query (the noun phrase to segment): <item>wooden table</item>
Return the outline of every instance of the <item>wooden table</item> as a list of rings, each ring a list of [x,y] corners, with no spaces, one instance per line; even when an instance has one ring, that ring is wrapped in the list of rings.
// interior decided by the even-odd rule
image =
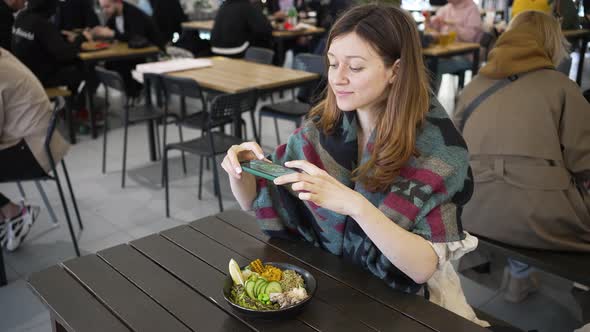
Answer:
[[[108,48],[100,51],[84,52],[79,53],[78,57],[81,59],[84,64],[85,73],[89,73],[97,62],[102,61],[116,61],[147,58],[156,56],[160,50],[155,46],[151,46],[143,48],[133,49],[129,48],[126,42],[115,42]],[[86,101],[90,116],[92,138],[96,138],[97,136],[96,120],[91,92],[86,88]],[[90,75],[85,75],[86,79],[92,76]],[[151,160],[155,160],[155,156],[152,156]]]
[[[423,54],[426,58],[430,58],[429,68],[432,73],[436,75],[438,68],[438,62],[440,58],[447,58],[459,55],[463,55],[472,54],[473,57],[472,62],[472,75],[474,76],[478,73],[479,67],[479,59],[480,45],[477,43],[454,42],[446,46],[434,45],[427,48],[423,49]]]
[[[54,331],[164,331],[168,332],[181,331],[340,331],[469,332],[488,331],[418,296],[401,293],[388,288],[383,281],[337,257],[303,242],[292,242],[269,238],[262,233],[252,217],[240,211],[228,211],[131,242],[63,263],[31,275],[29,284],[34,293],[45,303],[50,312]],[[228,261],[233,258],[242,266],[257,258],[266,261],[288,262],[303,267],[312,273],[318,282],[317,292],[304,311],[293,319],[274,321],[248,319],[234,312],[223,298],[222,289],[223,281],[227,274]]]
[[[577,30],[564,30],[563,35],[571,42],[574,47],[578,46],[579,56],[579,61],[577,70],[576,79],[577,84],[581,86],[583,73],[583,69],[585,54],[588,42],[590,41],[590,30],[586,29],[579,29]]]

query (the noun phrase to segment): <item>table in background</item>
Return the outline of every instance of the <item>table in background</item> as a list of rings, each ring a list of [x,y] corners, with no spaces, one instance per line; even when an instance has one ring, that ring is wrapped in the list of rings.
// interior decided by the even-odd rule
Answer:
[[[283,63],[284,59],[284,51],[285,53],[284,44],[285,40],[294,39],[299,37],[319,35],[323,34],[326,30],[320,27],[310,27],[310,28],[294,30],[273,30],[272,37],[276,44],[276,48],[278,59],[278,63]],[[213,28],[214,23],[213,19],[208,21],[197,21],[183,22],[181,27],[185,30],[193,30],[206,31],[210,32]]]
[[[576,76],[576,81],[579,86],[581,86],[583,73],[583,68],[585,56],[587,45],[590,39],[590,30],[586,29],[580,29],[578,30],[564,30],[563,34],[573,45],[578,47],[579,53],[579,59],[577,71]]]
[[[116,61],[134,59],[142,59],[156,56],[160,50],[155,46],[151,46],[143,48],[137,48],[135,49],[129,48],[127,42],[115,42],[108,48],[103,50],[88,52],[81,52],[78,56],[82,61],[84,65],[85,73],[89,73],[91,68],[98,62],[103,61]],[[92,91],[86,90],[86,101],[90,116],[92,138],[97,138],[96,119],[94,109]],[[153,126],[150,125],[150,130],[153,131]],[[91,75],[85,75],[86,79]],[[155,160],[155,156],[152,156],[152,160]]]
[[[336,331],[340,331],[469,332],[488,331],[418,296],[394,291],[381,280],[344,260],[306,243],[267,238],[260,230],[253,217],[241,211],[228,211],[99,252],[94,254],[71,260],[32,275],[28,283],[33,291],[46,305],[50,312],[54,331],[171,331]],[[304,311],[292,319],[276,321],[254,320],[235,313],[223,298],[222,289],[231,257],[242,266],[257,258],[266,261],[286,262],[304,267],[318,280],[317,292]]]
[[[208,67],[171,73],[168,75],[193,79],[205,90],[224,93],[236,93],[245,91],[251,89],[255,89],[262,93],[271,93],[275,91],[297,87],[304,83],[319,79],[318,74],[269,65],[255,63],[243,60],[220,57],[211,57],[212,66]],[[241,126],[234,126],[235,136],[241,136]],[[255,129],[254,137],[259,141],[258,133]]]
[[[473,57],[472,62],[472,76],[474,76],[478,73],[479,67],[480,49],[480,45],[476,43],[454,42],[448,45],[442,46],[437,44],[423,49],[423,54],[425,57],[430,59],[428,66],[430,71],[435,75],[436,75],[438,68],[438,62],[440,58],[447,58],[459,55],[465,55],[472,54]]]

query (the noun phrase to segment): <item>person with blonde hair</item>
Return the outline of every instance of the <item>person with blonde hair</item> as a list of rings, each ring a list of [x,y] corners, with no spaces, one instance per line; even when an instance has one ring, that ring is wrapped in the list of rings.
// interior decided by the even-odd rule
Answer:
[[[539,11],[525,11],[512,20],[506,32],[502,34],[490,54],[488,62],[465,88],[459,99],[455,114],[455,122],[462,131],[470,152],[470,163],[474,173],[475,189],[473,198],[464,208],[464,225],[466,230],[485,237],[520,247],[566,251],[590,252],[590,200],[586,186],[590,177],[590,106],[575,83],[554,68],[567,54],[567,45],[557,19]],[[509,260],[509,268],[505,273],[505,299],[512,302],[520,302],[538,288],[528,266],[515,260]]]
[[[445,111],[430,91],[418,30],[411,16],[401,9],[381,4],[371,4],[355,7],[344,13],[333,25],[327,41],[328,84],[323,100],[312,109],[305,122],[290,137],[287,144],[279,145],[272,154],[265,156],[261,147],[254,142],[246,142],[229,149],[222,163],[223,169],[228,173],[233,194],[243,210],[254,210],[260,227],[270,236],[300,239],[314,244],[362,268],[396,290],[419,295],[483,326],[489,326],[488,322],[479,321],[465,299],[458,276],[449,262],[476,247],[477,239],[462,231],[461,208],[470,198],[472,189],[467,150],[463,140]],[[299,171],[269,181],[243,172],[240,162],[265,159]]]

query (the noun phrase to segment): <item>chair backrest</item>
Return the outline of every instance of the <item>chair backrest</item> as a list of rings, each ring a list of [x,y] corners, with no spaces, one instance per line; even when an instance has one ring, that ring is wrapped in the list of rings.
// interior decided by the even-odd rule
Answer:
[[[493,47],[497,39],[495,35],[489,32],[484,32],[481,37],[480,40],[480,46],[482,49],[482,58],[484,62],[487,61],[489,52]]]
[[[105,88],[111,88],[123,92],[125,95],[125,85],[123,80],[119,73],[100,67],[95,67],[97,77],[100,82],[105,85]]]
[[[161,75],[161,81],[164,92],[166,106],[165,110],[167,113],[171,95],[178,95],[180,99],[181,109],[181,116],[187,116],[186,102],[186,98],[195,98],[200,100],[203,106],[203,110],[207,110],[207,105],[200,86],[194,79],[180,77],[176,77],[167,75]]]
[[[313,104],[316,98],[320,96],[324,89],[327,81],[325,76],[326,72],[325,61],[324,57],[320,55],[306,53],[302,53],[295,56],[293,63],[293,68],[295,69],[319,74],[321,78],[304,85],[300,88],[297,95],[297,99],[306,103]]]
[[[256,90],[253,89],[242,92],[233,94],[224,94],[216,96],[212,101],[209,113],[209,122],[208,127],[211,128],[216,126],[221,123],[225,123],[238,117],[245,112],[254,111],[256,107],[258,95]]]
[[[55,172],[57,166],[51,150],[51,142],[54,134],[57,129],[57,126],[59,118],[59,113],[66,108],[60,107],[57,105],[52,112],[46,133],[44,145],[44,149],[47,154],[48,158],[50,162],[51,169]]]
[[[244,60],[245,60],[262,64],[272,64],[273,59],[274,55],[274,51],[269,49],[256,47],[249,47],[246,51],[244,56]]]

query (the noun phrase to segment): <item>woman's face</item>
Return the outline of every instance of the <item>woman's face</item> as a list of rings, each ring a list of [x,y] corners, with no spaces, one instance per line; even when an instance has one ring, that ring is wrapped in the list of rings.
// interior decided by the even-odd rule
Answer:
[[[333,39],[327,54],[329,63],[328,78],[329,84],[336,97],[338,108],[343,111],[370,110],[385,98],[393,76],[393,65],[389,68],[385,66],[382,59],[370,44],[359,37],[356,33],[353,32]]]

